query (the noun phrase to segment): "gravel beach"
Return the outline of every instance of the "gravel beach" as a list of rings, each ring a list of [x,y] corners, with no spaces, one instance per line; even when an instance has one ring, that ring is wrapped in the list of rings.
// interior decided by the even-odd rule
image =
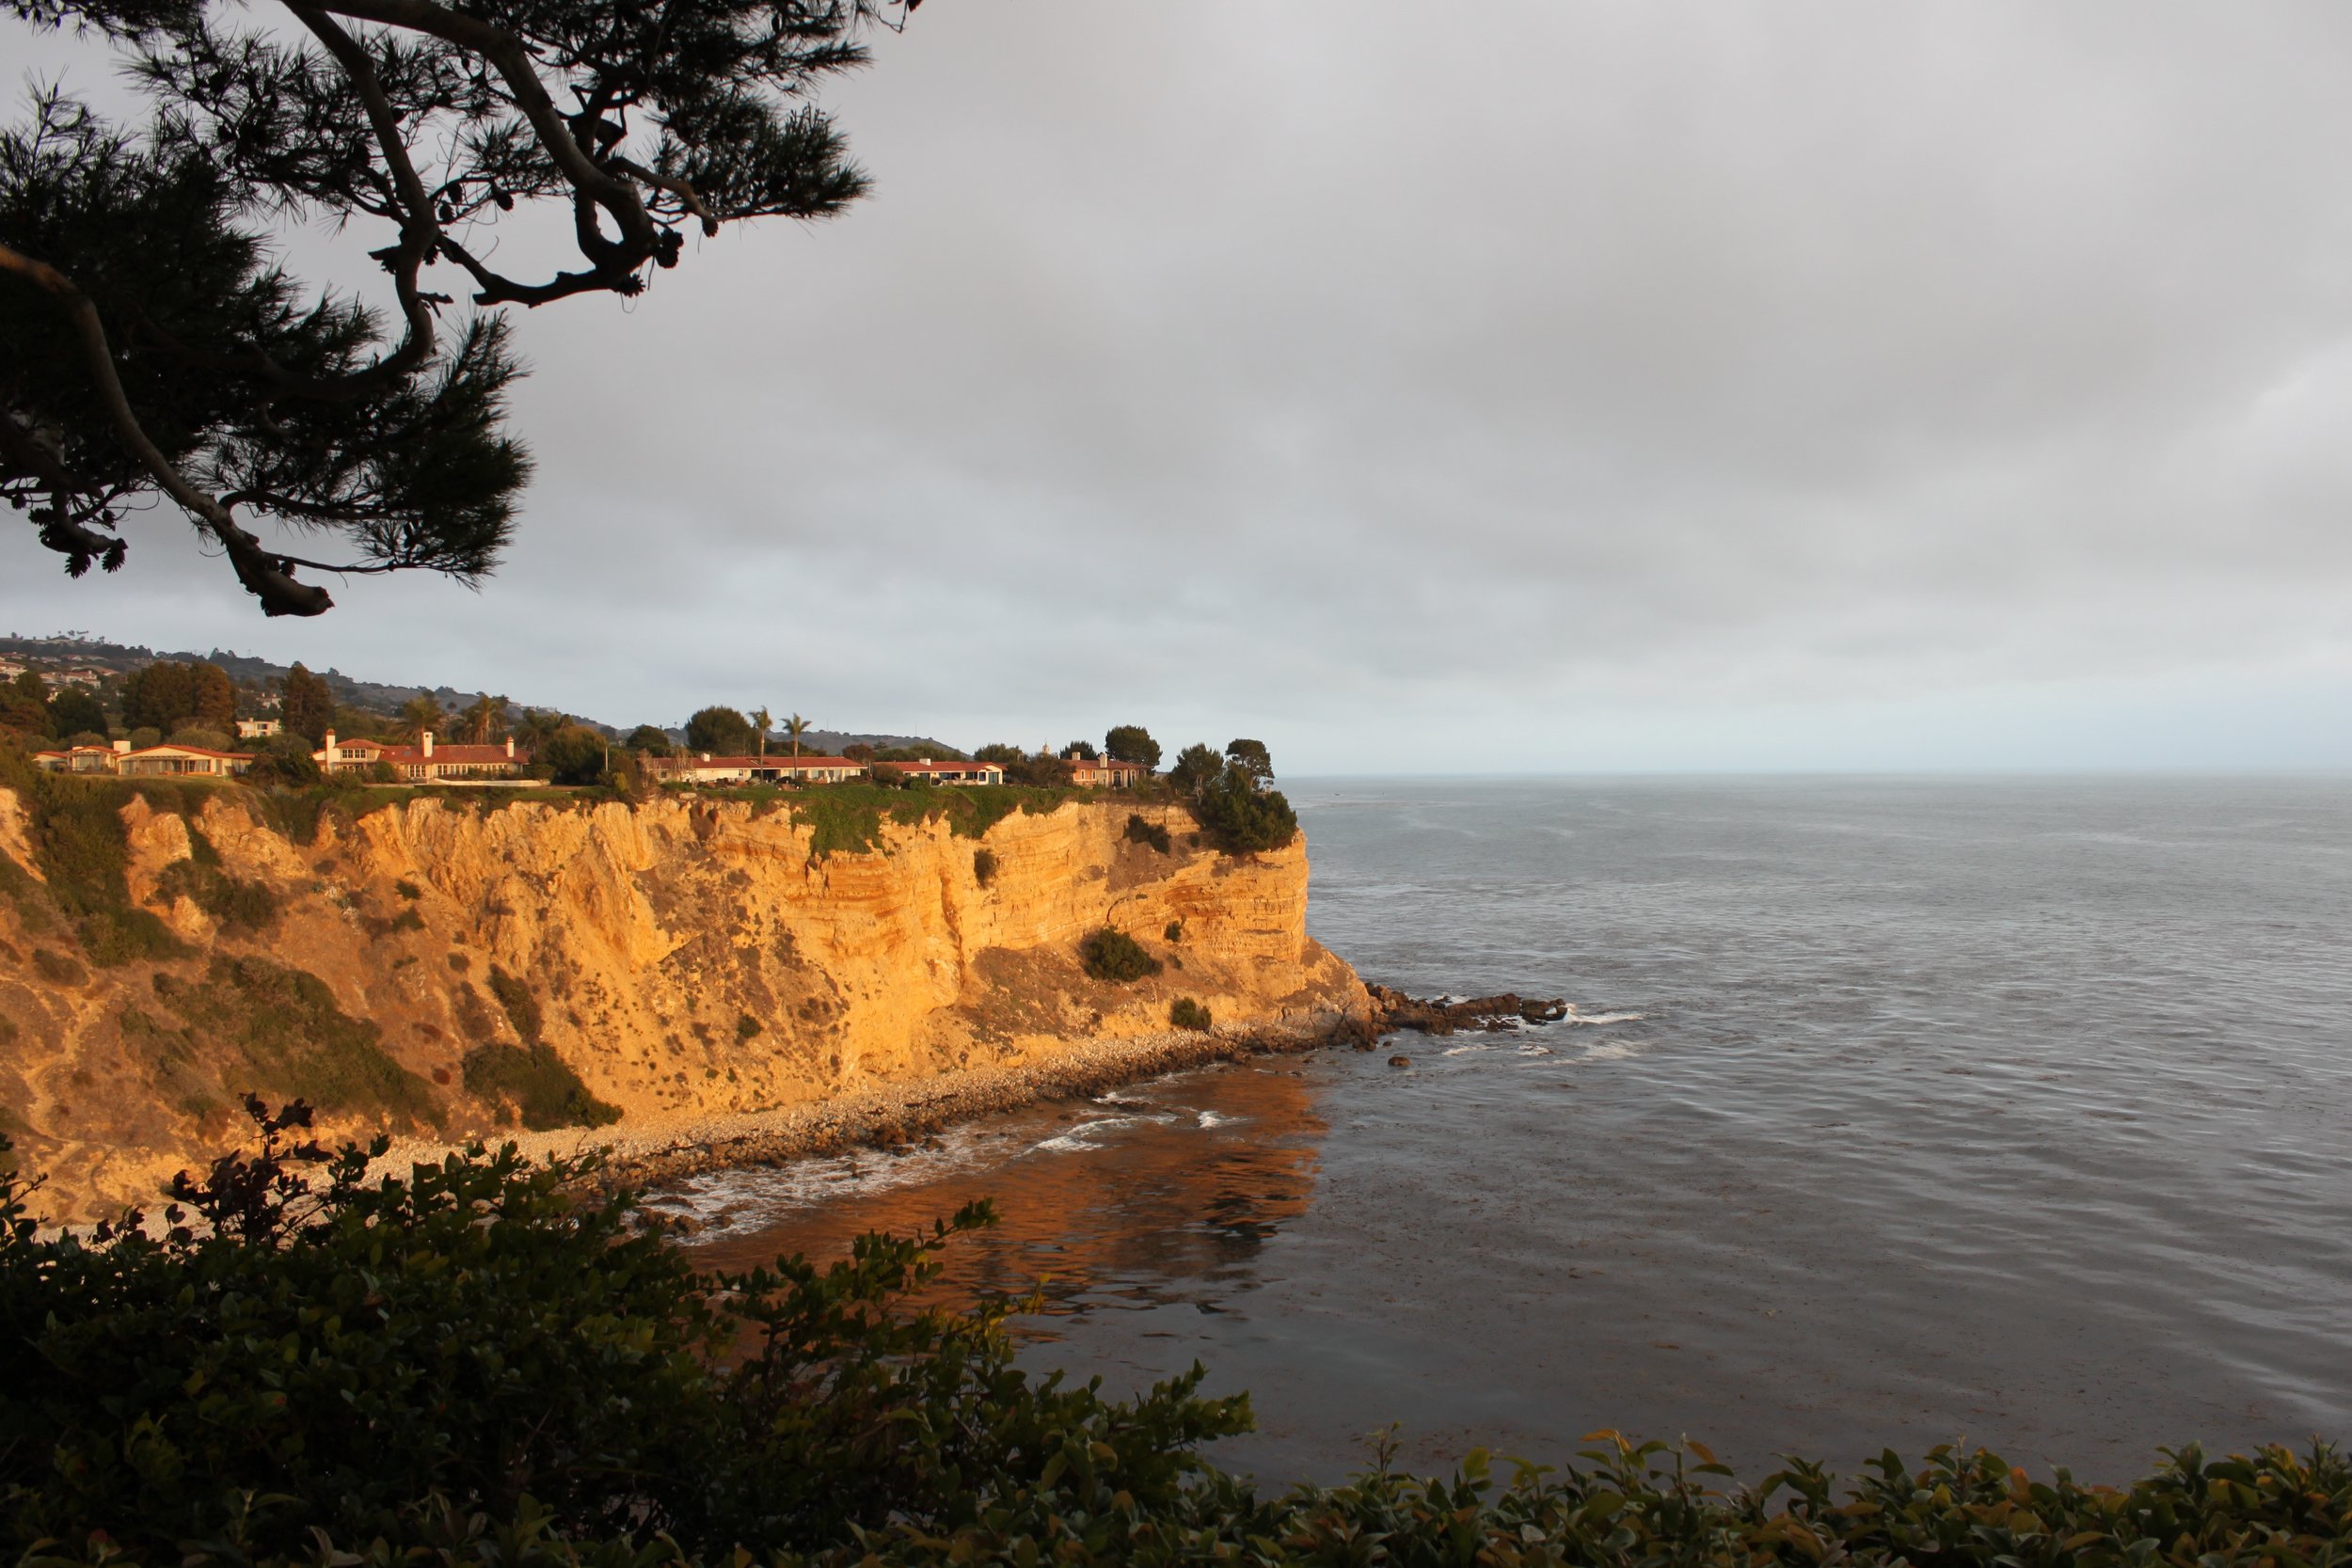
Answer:
[[[514,1144],[530,1159],[603,1154],[600,1185],[649,1186],[723,1167],[780,1164],[861,1146],[893,1148],[955,1124],[1037,1101],[1087,1096],[1172,1071],[1255,1055],[1301,1053],[1356,1040],[1362,1025],[1349,1015],[1334,1013],[1286,1025],[1207,1032],[1173,1031],[1114,1040],[1075,1040],[1050,1056],[1007,1067],[962,1070],[917,1080],[878,1083],[832,1098],[763,1112],[697,1117],[606,1128],[501,1132],[493,1142]],[[397,1139],[379,1166],[389,1171],[435,1162],[465,1146],[428,1139]]]

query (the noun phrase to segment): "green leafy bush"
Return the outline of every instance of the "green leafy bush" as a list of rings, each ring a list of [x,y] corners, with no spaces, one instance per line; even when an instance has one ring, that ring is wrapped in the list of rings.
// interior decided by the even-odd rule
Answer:
[[[160,1239],[124,1226],[87,1237],[40,1237],[24,1213],[25,1182],[0,1180],[0,1352],[12,1369],[0,1407],[0,1535],[17,1560],[178,1562],[334,1561],[323,1541],[462,1549],[456,1560],[516,1562],[519,1541],[628,1542],[631,1549],[590,1559],[612,1568],[698,1556],[719,1568],[737,1548],[855,1561],[861,1530],[943,1539],[982,1524],[1051,1544],[1089,1513],[1179,1509],[1200,1442],[1246,1428],[1244,1402],[1196,1398],[1197,1371],[1127,1403],[1016,1370],[999,1303],[966,1314],[898,1307],[935,1273],[934,1253],[992,1216],[975,1205],[922,1241],[865,1238],[850,1259],[821,1270],[796,1258],[744,1275],[700,1275],[658,1230],[638,1227],[631,1199],[588,1196],[578,1164],[530,1168],[509,1148],[370,1180],[369,1155],[290,1142],[309,1119],[300,1108],[266,1120],[263,1150],[179,1184]],[[370,1561],[444,1562],[432,1553]]]
[[[1179,998],[1172,1004],[1169,1016],[1170,1024],[1176,1028],[1208,1033],[1213,1027],[1210,1010],[1195,998]]]
[[[1299,828],[1295,811],[1280,791],[1259,787],[1246,768],[1234,764],[1203,786],[1194,809],[1197,817],[1229,853],[1256,853],[1284,847],[1295,838]]]
[[[248,783],[258,785],[274,784],[296,789],[317,786],[326,775],[311,752],[313,743],[299,734],[289,732],[266,738],[255,752],[255,762],[245,777]]]
[[[605,781],[610,746],[604,735],[581,725],[565,725],[540,743],[533,756],[532,773],[564,786],[592,786]]]
[[[2190,1446],[2127,1488],[2033,1479],[1992,1454],[1939,1447],[1915,1470],[1889,1453],[1848,1485],[1801,1459],[1740,1487],[1702,1444],[1635,1443],[1603,1432],[1568,1464],[1499,1467],[1480,1449],[1441,1479],[1400,1474],[1387,1448],[1351,1482],[1265,1495],[1200,1460],[1201,1443],[1248,1429],[1247,1399],[1201,1399],[1200,1368],[1128,1402],[1016,1367],[1001,1298],[964,1311],[912,1307],[947,1244],[993,1217],[977,1204],[917,1238],[863,1237],[849,1259],[822,1270],[796,1257],[750,1274],[700,1273],[626,1196],[596,1196],[593,1167],[476,1150],[385,1179],[366,1152],[300,1144],[307,1110],[268,1117],[252,1101],[263,1146],[178,1181],[162,1227],[42,1234],[25,1211],[31,1182],[0,1176],[0,1538],[19,1563],[381,1568],[948,1567],[1604,1568],[2339,1568],[2352,1558],[2352,1467],[2329,1446],[2212,1459]]]
[[[1165,826],[1149,821],[1137,814],[1131,813],[1124,829],[1124,840],[1149,846],[1163,854],[1171,853],[1172,842],[1168,830]]]
[[[1080,955],[1086,973],[1097,980],[1120,983],[1131,982],[1160,973],[1164,966],[1128,935],[1106,926],[1089,935],[1080,944]]]
[[[992,885],[998,869],[997,857],[992,849],[982,847],[974,852],[974,870],[977,882],[983,888]]]

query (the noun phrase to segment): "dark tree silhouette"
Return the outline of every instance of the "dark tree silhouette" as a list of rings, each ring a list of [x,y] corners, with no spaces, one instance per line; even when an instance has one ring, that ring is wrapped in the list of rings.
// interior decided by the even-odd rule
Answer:
[[[700,709],[689,719],[685,731],[686,747],[691,752],[730,755],[748,754],[754,743],[753,726],[740,711],[721,705]]]
[[[254,15],[226,0],[0,0],[0,8],[35,27],[85,29],[113,44],[156,107],[144,127],[119,126],[52,88],[37,92],[26,121],[0,131],[0,491],[76,577],[123,562],[122,515],[156,494],[177,502],[269,615],[323,613],[333,600],[294,572],[437,571],[471,584],[496,567],[532,465],[501,421],[517,370],[500,307],[644,290],[652,268],[677,265],[687,232],[761,216],[824,217],[866,190],[828,115],[807,100],[819,80],[861,63],[867,24],[898,25],[902,0],[278,0]],[[394,307],[389,314],[293,277],[271,257],[269,221],[325,222],[371,237]],[[524,277],[494,266],[496,221],[532,203],[567,206],[579,266]],[[246,523],[260,516],[328,540],[333,553],[315,560],[263,542]],[[437,266],[470,293],[470,309],[425,277]]]
[[[235,688],[224,671],[207,661],[157,661],[134,672],[124,682],[121,701],[125,728],[153,727],[167,735],[183,723],[194,722],[216,729],[233,728],[236,710]]]
[[[1149,769],[1156,769],[1161,759],[1161,748],[1142,725],[1118,725],[1106,733],[1104,752],[1112,759],[1138,764]]]
[[[1225,753],[1231,764],[1239,767],[1259,786],[1270,782],[1274,776],[1269,752],[1263,742],[1247,738],[1235,738],[1229,743]]]
[[[323,744],[326,732],[335,723],[336,702],[327,682],[313,674],[298,661],[292,666],[284,681],[280,700],[280,719],[284,731],[303,736],[314,746]]]

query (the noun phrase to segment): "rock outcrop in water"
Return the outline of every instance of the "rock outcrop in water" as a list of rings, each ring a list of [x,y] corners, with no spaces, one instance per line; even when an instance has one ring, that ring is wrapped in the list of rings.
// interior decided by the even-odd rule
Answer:
[[[1370,1050],[1380,1033],[1406,1030],[1436,1036],[1451,1036],[1458,1031],[1502,1032],[1527,1024],[1559,1022],[1568,1015],[1565,999],[1521,999],[1516,992],[1459,1001],[1443,998],[1422,1000],[1376,983],[1366,987],[1372,1005],[1373,1034],[1359,1038],[1359,1049]]]
[[[1038,815],[1017,811],[965,837],[944,820],[882,824],[870,850],[817,853],[821,824],[753,803],[667,799],[637,805],[415,799],[349,817],[327,812],[308,843],[270,820],[263,798],[239,787],[122,799],[117,941],[91,937],[86,889],[47,886],[56,859],[19,796],[0,788],[0,1118],[27,1167],[51,1172],[53,1213],[152,1198],[159,1180],[239,1133],[239,1095],[306,1096],[341,1132],[377,1127],[456,1138],[525,1122],[618,1118],[621,1133],[818,1101],[881,1083],[1049,1058],[1077,1042],[1163,1033],[1176,998],[1206,1002],[1223,1028],[1304,1030],[1364,1020],[1372,1006],[1351,969],[1306,936],[1306,847],[1237,859],[1186,844],[1195,825],[1181,807],[1144,805],[1138,814],[1173,832],[1168,852],[1126,833],[1133,802],[1075,800]],[[1160,974],[1125,985],[1089,978],[1077,943],[1105,925],[1127,933],[1163,962]]]

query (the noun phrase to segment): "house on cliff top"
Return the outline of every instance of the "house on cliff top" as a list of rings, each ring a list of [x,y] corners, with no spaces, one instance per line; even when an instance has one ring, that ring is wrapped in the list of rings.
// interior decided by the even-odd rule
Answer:
[[[882,765],[905,779],[945,784],[962,785],[1001,784],[1004,781],[1004,768],[998,764],[982,762],[925,760],[911,762],[892,762]]]
[[[126,739],[105,747],[86,745],[34,752],[34,764],[46,770],[76,774],[130,777],[230,777],[247,772],[256,759],[251,753],[215,751],[204,748],[169,743],[135,750]]]
[[[405,783],[463,782],[519,778],[525,774],[530,758],[517,752],[512,736],[498,744],[438,744],[433,732],[424,730],[416,745],[394,744],[373,739],[340,740],[331,729],[325,735],[325,745],[311,754],[324,771],[330,774],[357,772],[384,763]]]
[[[729,784],[848,782],[867,775],[866,766],[850,759],[831,756],[750,755],[714,755],[707,753],[689,753],[682,756],[647,756],[643,765],[648,776],[659,783],[692,784]]]
[[[1095,759],[1071,758],[1072,783],[1078,787],[1128,787],[1137,783],[1148,771],[1141,764],[1106,758]]]

